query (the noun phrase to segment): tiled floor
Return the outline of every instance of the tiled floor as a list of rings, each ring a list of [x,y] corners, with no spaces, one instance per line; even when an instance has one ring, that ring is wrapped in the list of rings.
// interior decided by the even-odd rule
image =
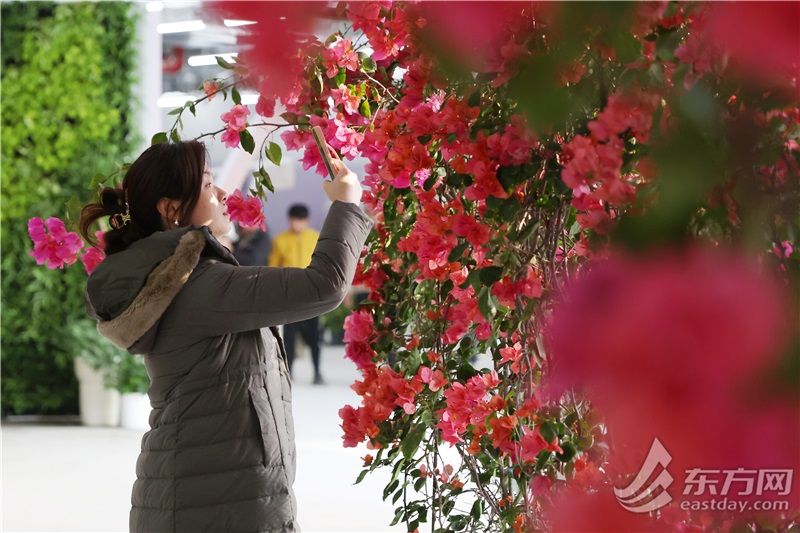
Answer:
[[[73,425],[45,425],[4,421],[2,428],[2,503],[0,529],[5,532],[14,531],[102,531],[106,532],[127,531],[131,487],[135,477],[134,469],[142,432],[117,428],[92,428]],[[380,495],[389,476],[388,472],[374,473],[357,486],[353,484],[361,469],[365,448],[347,449],[342,447],[338,409],[348,403],[358,406],[358,398],[348,386],[359,376],[353,364],[343,358],[344,348],[327,346],[323,350],[323,372],[328,384],[324,386],[311,386],[311,362],[307,356],[296,361],[293,395],[297,440],[298,468],[295,489],[298,501],[300,527],[307,532],[329,532],[402,531],[404,527],[388,528],[394,514],[391,504],[382,501]]]

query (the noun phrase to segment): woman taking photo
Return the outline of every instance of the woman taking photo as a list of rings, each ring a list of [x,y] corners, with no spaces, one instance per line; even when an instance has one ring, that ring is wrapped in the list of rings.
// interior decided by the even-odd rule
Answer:
[[[130,531],[294,531],[298,529],[292,484],[295,476],[295,451],[290,385],[284,349],[276,326],[317,316],[338,307],[350,287],[361,250],[373,223],[360,209],[361,185],[340,160],[335,161],[336,179],[321,184],[332,203],[308,268],[241,267],[231,253],[215,239],[230,230],[223,191],[215,185],[206,161],[206,147],[196,141],[152,145],[130,166],[120,189],[104,188],[99,203],[84,206],[79,228],[88,241],[95,221],[108,216],[111,229],[104,236],[106,257],[87,280],[85,299],[88,314],[98,321],[98,330],[113,343],[134,353],[143,354],[150,378],[151,428],[143,437],[132,496]]]

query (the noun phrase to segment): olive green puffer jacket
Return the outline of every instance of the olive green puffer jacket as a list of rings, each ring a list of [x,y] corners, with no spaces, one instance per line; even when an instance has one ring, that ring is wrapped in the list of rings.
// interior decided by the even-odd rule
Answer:
[[[150,378],[151,430],[144,435],[132,495],[130,531],[297,531],[296,505],[292,489],[295,473],[295,450],[291,403],[291,389],[282,342],[275,326],[317,316],[338,307],[352,281],[359,256],[372,223],[357,205],[337,201],[331,206],[310,265],[306,269],[239,266],[234,257],[202,226],[157,233],[102,261],[87,281],[85,296],[88,314],[97,320],[99,331],[118,346],[143,354]]]

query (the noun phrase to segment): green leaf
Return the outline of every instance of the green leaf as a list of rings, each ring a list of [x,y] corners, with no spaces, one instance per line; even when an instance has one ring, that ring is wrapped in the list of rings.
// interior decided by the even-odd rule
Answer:
[[[362,482],[369,470],[370,469],[364,469],[359,475],[356,480],[354,484],[358,484]]]
[[[242,148],[247,152],[252,154],[255,148],[255,142],[252,136],[248,130],[245,129],[239,132],[239,136]]]
[[[491,286],[496,282],[500,280],[503,274],[503,267],[497,266],[491,266],[479,270],[479,277],[484,286]]]
[[[383,499],[384,501],[388,498],[389,494],[393,493],[397,488],[399,485],[399,480],[395,479],[395,480],[390,483],[390,484],[386,486],[383,492]]]
[[[539,427],[539,431],[540,433],[547,443],[552,443],[557,437],[557,430],[556,425],[551,421],[549,420],[542,423]]]
[[[642,54],[642,45],[641,41],[629,33],[620,33],[615,36],[612,45],[617,55],[617,59],[623,63],[630,63],[637,60]]]
[[[91,183],[88,188],[90,189],[94,189],[98,186],[105,182],[108,178],[107,176],[101,173],[98,173],[93,176]]]
[[[479,520],[482,514],[483,510],[482,500],[478,499],[473,503],[470,513],[470,515],[475,521]]]
[[[172,110],[169,112],[168,111],[168,115],[179,115],[183,110],[182,106],[181,108],[177,108]]]
[[[403,455],[406,460],[410,460],[419,447],[427,428],[428,427],[420,423],[413,427],[408,435],[402,440],[401,447]]]
[[[168,137],[166,132],[159,132],[154,135],[151,140],[151,145],[154,145],[168,142]]]
[[[189,105],[189,109],[193,116],[196,116],[196,107],[194,103],[192,103]]]
[[[215,56],[216,61],[218,65],[222,68],[232,70],[234,67],[220,56]]]
[[[255,179],[257,184],[262,187],[266,187],[269,191],[273,193],[275,192],[271,177],[266,170],[260,166],[259,171],[252,173]],[[258,195],[262,197],[264,196]]]
[[[426,479],[427,478],[422,477],[418,479],[417,479],[414,484],[414,489],[416,492],[420,492],[425,485]]]
[[[471,107],[476,107],[480,106],[482,96],[480,91],[476,91],[469,97],[468,102],[468,106]]]
[[[274,142],[270,141],[265,151],[265,155],[271,162],[277,166],[279,166],[282,158],[282,151],[280,146]]]
[[[452,174],[447,177],[446,181],[447,185],[457,188],[461,188],[472,183],[474,180],[472,176],[468,174]]]
[[[344,67],[340,67],[336,75],[332,78],[331,83],[333,88],[337,89],[346,82],[346,70]]]
[[[452,262],[456,261],[461,258],[466,250],[469,246],[469,241],[464,241],[453,248],[448,256],[448,262]]]
[[[425,135],[421,135],[417,137],[418,142],[424,146],[428,144],[432,140],[432,136],[431,134],[427,134]]]
[[[656,57],[661,60],[667,61],[671,61],[675,59],[675,51],[680,43],[682,37],[679,31],[668,31],[660,34],[656,42]]]
[[[181,140],[180,136],[177,130],[171,130],[170,134],[170,138],[172,142],[180,142]]]
[[[496,312],[496,303],[489,286],[482,289],[478,297],[478,307],[480,312],[487,320],[491,320],[494,316]]]
[[[78,221],[80,217],[80,213],[83,204],[80,200],[77,195],[73,195],[65,204],[66,208],[66,218],[71,221]]]
[[[368,100],[364,99],[365,100],[362,100],[359,106],[359,113],[366,118],[370,118],[371,116],[371,110],[370,105]]]
[[[564,462],[569,462],[576,455],[578,450],[574,444],[568,441],[560,443],[563,453],[556,453],[556,457],[559,461]]]
[[[361,60],[361,68],[366,72],[373,72],[376,70],[377,66],[375,62],[372,58],[368,57],[363,57]]]
[[[233,101],[235,105],[241,105],[241,96],[236,86],[233,86],[231,90],[231,96]]]

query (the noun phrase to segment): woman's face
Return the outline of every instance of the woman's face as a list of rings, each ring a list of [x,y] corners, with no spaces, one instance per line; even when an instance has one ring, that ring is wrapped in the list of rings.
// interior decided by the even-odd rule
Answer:
[[[227,196],[224,190],[214,184],[212,173],[207,164],[204,169],[203,180],[200,195],[198,201],[191,214],[188,224],[204,225],[209,227],[212,233],[215,237],[219,237],[228,233],[231,228],[231,224],[227,211],[227,207],[225,203]]]

